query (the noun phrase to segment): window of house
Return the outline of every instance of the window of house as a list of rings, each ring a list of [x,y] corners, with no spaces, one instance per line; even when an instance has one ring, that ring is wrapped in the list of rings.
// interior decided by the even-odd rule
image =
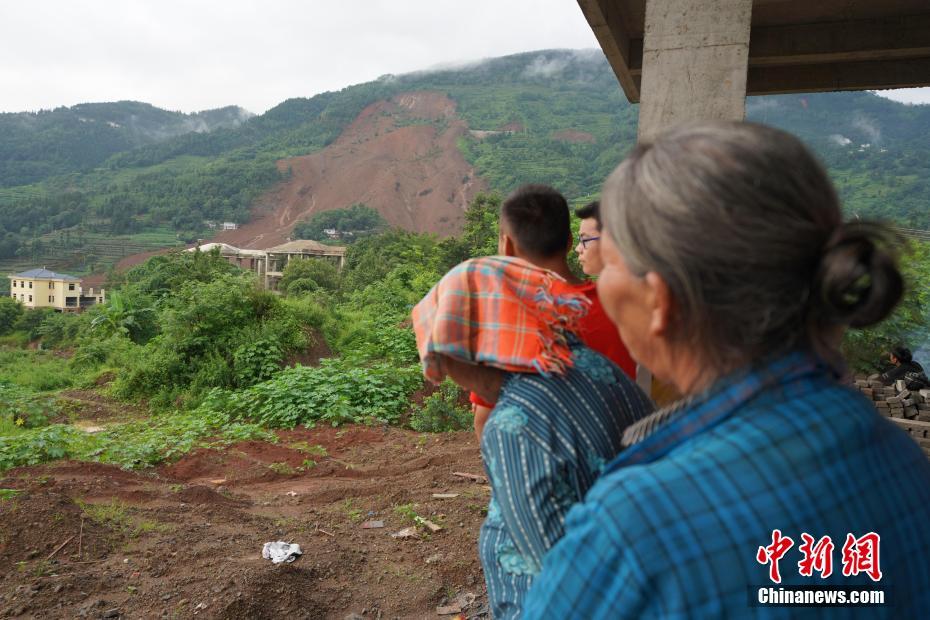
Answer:
[[[28,301],[31,302],[33,301],[32,296],[33,295],[29,295],[28,297]]]
[[[33,285],[32,281],[28,282],[28,288],[32,289]]]
[[[54,286],[53,282],[49,282],[49,287],[50,289],[54,288]]]
[[[68,290],[75,290],[75,284],[73,283],[69,283],[69,287]]]
[[[12,282],[12,287],[15,288],[17,287],[17,283],[14,279]]]

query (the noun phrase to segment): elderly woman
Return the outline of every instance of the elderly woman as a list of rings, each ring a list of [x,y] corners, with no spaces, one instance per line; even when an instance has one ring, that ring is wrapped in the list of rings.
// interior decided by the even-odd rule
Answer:
[[[624,430],[652,411],[652,404],[620,368],[573,336],[591,301],[582,293],[565,292],[564,281],[558,275],[516,257],[488,257],[464,262],[448,273],[413,310],[414,328],[426,377],[437,382],[447,375],[463,387],[496,404],[481,436],[481,452],[492,490],[487,516],[480,533],[479,554],[485,574],[492,615],[497,620],[520,617],[522,602],[549,548],[562,536],[565,516],[573,504],[582,500],[606,463],[619,453]]]
[[[598,294],[633,356],[684,394],[685,399],[635,424],[625,432],[623,450],[567,518],[564,538],[550,551],[525,603],[525,618],[569,618],[802,616],[817,613],[817,607],[763,607],[793,599],[792,585],[882,590],[887,606],[867,609],[872,616],[926,617],[930,596],[930,464],[915,443],[858,394],[837,382],[842,362],[836,350],[845,328],[872,325],[887,315],[902,294],[902,279],[877,227],[842,222],[838,199],[822,167],[796,138],[778,130],[744,123],[710,123],[681,127],[636,148],[607,180],[602,195],[602,252],[605,265],[598,282]]]

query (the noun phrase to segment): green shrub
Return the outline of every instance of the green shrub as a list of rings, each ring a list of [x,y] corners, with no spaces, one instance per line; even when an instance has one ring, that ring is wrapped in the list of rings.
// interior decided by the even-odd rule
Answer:
[[[291,428],[299,424],[311,425],[317,422],[325,422],[337,425],[348,422],[397,422],[407,407],[410,394],[422,384],[419,367],[399,367],[384,363],[354,368],[347,360],[327,359],[318,367],[297,366],[283,370],[270,380],[239,391],[213,390],[204,399],[197,411],[206,414],[226,414],[260,423],[266,426]]]
[[[276,442],[277,438],[271,433],[253,424],[231,421],[225,416],[215,414],[207,416],[175,413],[113,426],[100,433],[90,434],[68,425],[54,425],[36,429],[29,429],[13,434],[0,435],[0,471],[19,466],[38,464],[64,458],[70,458],[116,464],[126,468],[141,468],[172,460],[197,447],[223,447],[233,442],[254,439]]]
[[[245,387],[270,378],[280,369],[283,355],[282,349],[275,338],[265,338],[241,344],[233,353],[235,379],[238,386]],[[216,382],[211,385],[224,385],[224,383]]]
[[[309,258],[305,259],[292,260],[285,266],[279,286],[289,295],[298,295],[319,290],[326,291],[332,293],[339,289],[340,281],[340,274],[336,266],[326,260]]]
[[[43,347],[51,347],[56,348],[73,346],[79,334],[88,322],[84,315],[68,313],[52,313],[47,315],[37,329],[42,339]]]
[[[31,390],[5,382],[0,382],[0,416],[4,417],[13,425],[23,428],[33,428],[46,425],[49,418],[57,414],[59,410],[55,398],[35,393]]]
[[[22,349],[0,349],[0,377],[7,382],[37,392],[41,392],[59,389],[81,384],[87,379],[81,372],[70,369],[68,360],[49,351],[37,351]]]
[[[23,305],[10,297],[2,296],[0,299],[0,335],[6,334],[10,332],[21,317],[24,311]]]
[[[24,311],[16,322],[13,327],[14,330],[25,332],[28,336],[30,341],[38,339],[41,335],[40,328],[47,318],[56,312],[50,308],[38,308]]]
[[[444,432],[466,430],[473,426],[473,416],[467,408],[458,404],[461,391],[457,385],[447,378],[439,387],[437,391],[425,399],[422,405],[417,407],[412,411],[410,419],[410,427],[419,432]]]

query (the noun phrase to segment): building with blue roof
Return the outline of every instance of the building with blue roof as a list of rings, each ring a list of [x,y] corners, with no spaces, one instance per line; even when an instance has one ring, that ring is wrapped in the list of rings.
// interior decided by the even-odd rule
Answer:
[[[105,301],[105,290],[83,289],[80,278],[71,275],[58,273],[44,268],[37,268],[7,276],[10,280],[10,296],[30,309],[49,308],[64,312],[78,312],[85,308]]]

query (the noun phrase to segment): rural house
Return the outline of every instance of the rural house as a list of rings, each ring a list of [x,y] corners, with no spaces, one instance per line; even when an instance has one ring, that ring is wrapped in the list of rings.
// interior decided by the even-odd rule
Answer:
[[[42,268],[26,271],[8,276],[11,282],[10,293],[12,298],[19,301],[27,308],[50,308],[60,311],[77,312],[89,306],[105,301],[105,290],[96,291],[92,288],[84,290],[81,285],[81,280],[74,276],[58,273]]]

